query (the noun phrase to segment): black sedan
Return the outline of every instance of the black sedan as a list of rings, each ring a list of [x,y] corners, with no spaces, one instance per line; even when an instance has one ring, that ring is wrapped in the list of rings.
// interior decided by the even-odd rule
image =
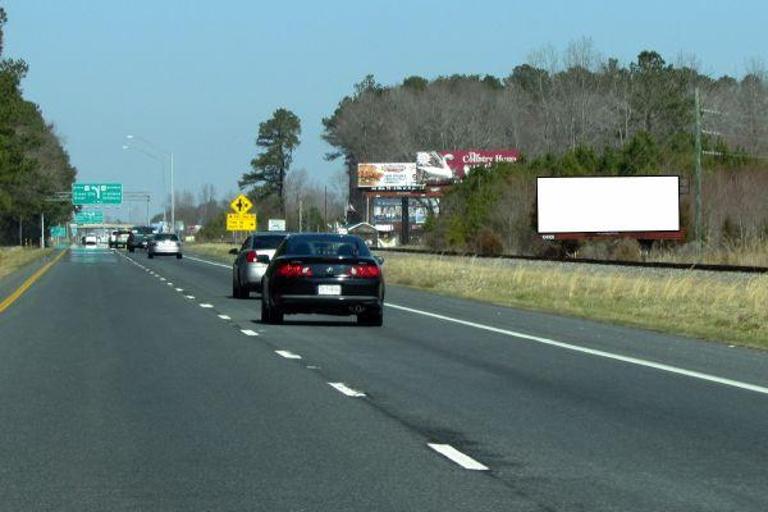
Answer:
[[[358,324],[376,326],[382,326],[383,320],[384,283],[380,264],[382,260],[372,256],[366,244],[358,236],[314,233],[288,235],[278,248],[265,273],[262,282],[262,323],[281,324],[285,314],[303,313],[337,315],[356,315]]]

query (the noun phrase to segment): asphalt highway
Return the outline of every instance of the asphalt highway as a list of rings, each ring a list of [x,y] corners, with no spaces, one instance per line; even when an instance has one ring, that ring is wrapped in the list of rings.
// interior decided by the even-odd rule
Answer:
[[[226,265],[189,257],[148,259],[142,252],[72,249],[0,316],[0,501],[2,510],[165,510],[622,511],[766,511],[768,501],[768,355],[760,352],[565,317],[515,310],[388,286],[384,328],[357,327],[350,318],[290,315],[281,327],[259,323],[259,298],[231,299],[231,272]]]

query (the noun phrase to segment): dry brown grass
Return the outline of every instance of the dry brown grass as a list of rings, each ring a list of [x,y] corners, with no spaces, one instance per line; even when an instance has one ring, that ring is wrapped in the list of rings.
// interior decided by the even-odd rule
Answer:
[[[385,276],[389,283],[415,287],[449,295],[481,300],[503,305],[541,310],[618,323],[707,339],[768,349],[768,276],[712,274],[707,272],[648,269],[628,269],[617,267],[596,267],[574,264],[531,262],[455,257],[440,257],[386,253]]]
[[[228,254],[229,250],[238,246],[226,243],[199,243],[195,242],[186,244],[185,249],[192,253],[207,257],[225,263],[233,263],[235,256]]]
[[[40,258],[51,252],[51,249],[28,248],[16,247],[0,247],[0,278],[4,277],[30,262]]]
[[[695,244],[653,250],[649,256],[648,261],[654,261],[684,263],[698,263],[768,267],[768,240],[754,239],[736,244],[706,245],[699,251]]]

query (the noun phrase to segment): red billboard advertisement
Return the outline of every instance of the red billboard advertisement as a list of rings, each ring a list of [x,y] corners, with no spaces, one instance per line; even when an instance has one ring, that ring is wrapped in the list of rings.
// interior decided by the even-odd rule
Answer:
[[[448,183],[462,179],[474,167],[486,167],[499,163],[514,163],[520,158],[519,150],[465,150],[417,152],[417,167],[428,183]]]

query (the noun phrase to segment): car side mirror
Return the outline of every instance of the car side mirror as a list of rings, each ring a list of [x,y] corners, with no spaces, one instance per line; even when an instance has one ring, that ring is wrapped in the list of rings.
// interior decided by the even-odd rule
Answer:
[[[257,263],[268,264],[269,264],[270,259],[268,255],[262,255],[264,254],[260,255],[257,255],[256,258]]]
[[[240,252],[239,251],[237,248],[233,248],[228,251],[228,254],[232,255],[236,255]]]
[[[384,258],[381,256],[376,255],[374,258],[378,263],[379,265],[383,265],[384,263]]]

